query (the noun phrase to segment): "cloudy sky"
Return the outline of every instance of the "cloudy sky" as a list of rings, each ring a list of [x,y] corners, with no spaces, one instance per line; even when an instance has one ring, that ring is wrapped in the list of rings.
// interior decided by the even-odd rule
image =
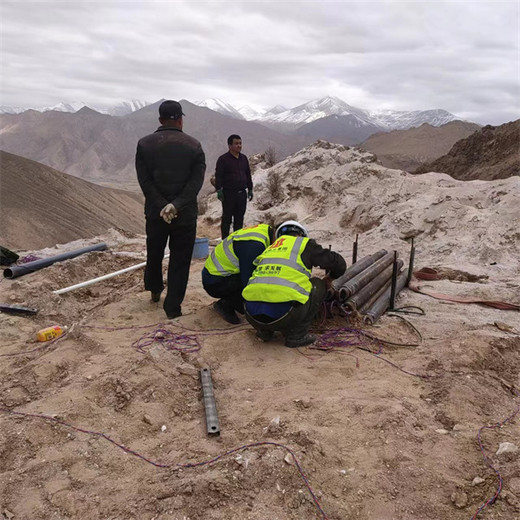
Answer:
[[[370,109],[417,110],[441,108],[480,124],[499,124],[520,118],[520,1],[361,1],[196,1],[192,0],[131,2],[111,0],[97,1],[70,0],[33,2],[0,0],[1,60],[0,105],[41,108],[63,102],[82,101],[104,107],[130,98],[153,102],[162,98],[197,100],[217,97],[237,107],[247,104],[256,108],[269,108],[279,103],[289,108],[326,95],[336,96],[356,107]]]

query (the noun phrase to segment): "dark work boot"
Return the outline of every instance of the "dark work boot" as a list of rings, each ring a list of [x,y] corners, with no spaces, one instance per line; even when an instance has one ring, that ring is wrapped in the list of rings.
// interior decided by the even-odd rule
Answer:
[[[311,344],[315,342],[318,336],[308,333],[302,336],[287,336],[285,342],[285,346],[291,348],[296,348],[306,346]]]
[[[214,303],[213,307],[218,314],[227,322],[235,325],[240,323],[240,320],[236,314],[233,308],[225,301],[221,299]]]
[[[151,302],[152,302],[156,303],[160,301],[161,293],[162,292],[151,292]]]

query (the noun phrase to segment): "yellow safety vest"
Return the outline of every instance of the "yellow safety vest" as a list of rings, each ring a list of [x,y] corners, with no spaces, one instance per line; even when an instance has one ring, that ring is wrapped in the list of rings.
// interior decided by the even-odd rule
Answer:
[[[262,243],[266,247],[270,246],[269,225],[265,224],[259,224],[254,226],[243,228],[232,233],[216,246],[212,253],[208,257],[205,263],[205,267],[211,275],[225,277],[240,273],[239,260],[234,251],[233,244],[234,242],[254,240]]]
[[[277,303],[296,301],[303,304],[308,301],[312,285],[310,281],[311,271],[304,264],[301,257],[309,239],[307,238],[283,235],[254,260],[254,264],[257,266],[242,293],[244,300]]]

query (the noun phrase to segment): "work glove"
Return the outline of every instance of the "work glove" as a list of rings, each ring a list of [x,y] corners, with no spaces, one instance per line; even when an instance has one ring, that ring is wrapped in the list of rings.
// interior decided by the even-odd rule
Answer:
[[[169,203],[165,206],[164,206],[160,213],[160,215],[166,223],[170,224],[173,219],[177,217],[177,210],[173,204]]]
[[[248,188],[247,194],[248,200],[249,201],[251,201],[253,198],[253,190],[252,188]]]
[[[219,189],[218,191],[217,189],[217,194],[218,200],[222,201],[224,200],[224,196],[223,189]]]

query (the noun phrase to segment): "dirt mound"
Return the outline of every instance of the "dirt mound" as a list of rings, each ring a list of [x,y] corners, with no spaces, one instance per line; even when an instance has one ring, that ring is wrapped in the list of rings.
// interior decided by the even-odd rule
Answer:
[[[464,180],[472,180],[476,179],[487,180],[502,179],[520,175],[520,119],[500,126],[486,126],[477,132],[455,144],[448,154],[443,156],[416,169],[415,173],[424,173],[433,171],[446,173],[457,179]]]
[[[399,130],[386,133],[379,133],[370,137],[357,147],[375,153],[382,165],[389,168],[406,170],[412,172],[424,163],[432,161],[448,153],[454,144],[461,139],[465,138],[481,128],[478,124],[459,121],[454,121],[435,128],[429,124],[425,123],[418,127],[406,130]]]
[[[36,162],[6,152],[0,151],[1,176],[0,205],[1,234],[0,243],[12,249],[37,249],[82,238],[93,237],[115,227],[129,232],[140,233],[144,232],[144,220],[142,196],[134,193],[102,187],[65,174]]]

